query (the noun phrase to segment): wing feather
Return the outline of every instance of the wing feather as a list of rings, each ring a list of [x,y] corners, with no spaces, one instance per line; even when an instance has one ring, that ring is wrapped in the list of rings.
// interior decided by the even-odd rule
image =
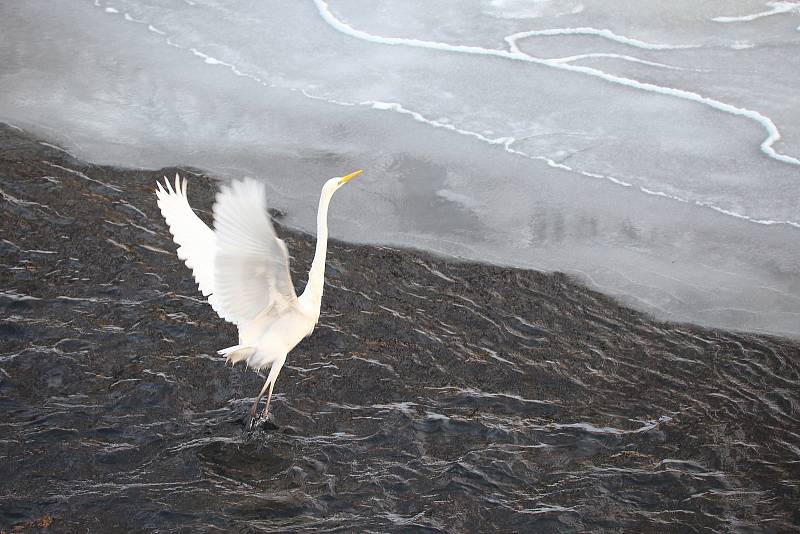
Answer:
[[[284,242],[277,237],[267,212],[265,187],[263,183],[252,179],[245,179],[222,186],[213,209],[216,240],[216,248],[214,258],[214,307],[221,317],[234,323],[241,329],[266,309],[287,307],[296,303],[297,299],[289,272],[288,255]]]
[[[187,182],[176,175],[174,187],[170,184],[169,180],[165,178],[165,188],[159,181],[157,190],[158,204],[176,244],[178,244],[177,255],[190,268],[202,294],[207,297],[214,292],[214,253],[216,246],[216,238],[214,233],[194,212],[188,203],[187,192]]]

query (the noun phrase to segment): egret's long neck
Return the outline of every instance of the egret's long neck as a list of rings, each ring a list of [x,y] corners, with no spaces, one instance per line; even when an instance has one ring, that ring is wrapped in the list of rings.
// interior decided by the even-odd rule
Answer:
[[[310,270],[307,284],[301,298],[304,303],[312,307],[318,313],[321,302],[323,290],[328,234],[327,216],[329,203],[333,194],[333,190],[328,191],[323,189],[320,199],[317,218],[317,238],[315,255]]]

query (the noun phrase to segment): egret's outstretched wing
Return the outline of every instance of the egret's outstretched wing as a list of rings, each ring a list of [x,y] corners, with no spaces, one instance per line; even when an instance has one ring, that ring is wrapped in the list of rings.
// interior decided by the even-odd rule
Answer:
[[[267,212],[265,187],[263,183],[252,179],[247,179],[222,186],[213,209],[216,238],[216,249],[214,259],[214,285],[213,306],[221,317],[243,327],[266,309],[295,305],[297,299],[288,269],[288,253],[284,242],[277,238]]]
[[[187,182],[176,175],[174,188],[165,178],[166,188],[159,181],[157,191],[158,205],[174,238],[175,243],[179,245],[177,255],[192,271],[200,290],[204,296],[208,296],[214,292],[214,254],[216,238],[214,232],[194,213],[187,200]]]

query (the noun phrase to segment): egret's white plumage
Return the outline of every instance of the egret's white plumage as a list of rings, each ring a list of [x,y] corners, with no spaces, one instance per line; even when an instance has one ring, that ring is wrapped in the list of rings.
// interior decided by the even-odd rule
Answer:
[[[222,186],[213,208],[214,229],[209,228],[194,212],[188,203],[187,182],[176,175],[174,186],[167,180],[157,188],[158,205],[179,248],[176,253],[192,271],[200,290],[220,317],[236,325],[239,332],[239,344],[217,351],[233,363],[243,361],[256,370],[270,367],[269,375],[251,410],[254,419],[259,401],[269,387],[269,394],[265,413],[268,413],[273,386],[290,350],[311,333],[319,317],[323,287],[325,257],[327,249],[327,212],[330,199],[336,190],[362,171],[358,171],[344,177],[328,180],[322,188],[318,213],[318,231],[316,251],[305,292],[298,298],[290,277],[288,252],[284,242],[277,237],[267,212],[265,185],[254,179],[239,180]]]

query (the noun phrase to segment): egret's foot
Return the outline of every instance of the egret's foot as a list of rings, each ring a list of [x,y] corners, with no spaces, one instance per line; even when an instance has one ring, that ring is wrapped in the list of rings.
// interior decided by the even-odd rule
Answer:
[[[246,422],[246,427],[247,431],[251,432],[258,428],[262,428],[266,430],[273,430],[278,428],[276,424],[272,420],[271,414],[265,410],[260,415],[256,415],[252,412],[250,413]]]
[[[258,424],[258,419],[257,415],[256,406],[252,406],[254,407],[249,410],[248,416],[245,421],[245,429],[249,432],[254,430]]]

